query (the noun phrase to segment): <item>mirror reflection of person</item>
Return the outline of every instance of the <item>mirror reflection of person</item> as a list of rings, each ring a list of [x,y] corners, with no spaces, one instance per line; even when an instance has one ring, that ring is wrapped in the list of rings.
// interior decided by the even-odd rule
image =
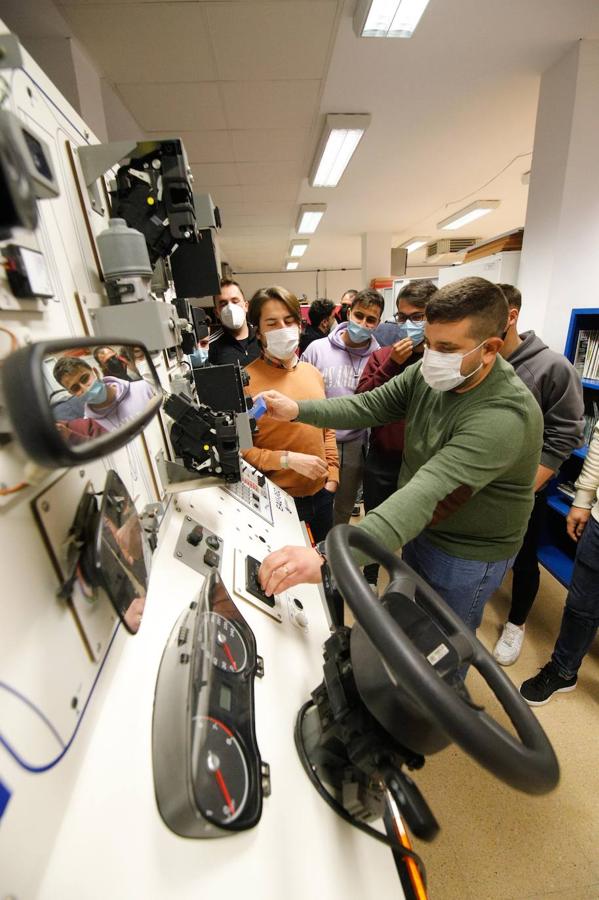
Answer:
[[[144,554],[142,528],[134,506],[127,500],[123,509],[117,503],[116,507],[107,506],[107,511],[103,519],[102,536],[102,566],[105,576],[109,578],[113,593],[112,600],[117,606],[124,622],[132,633],[136,633],[140,626],[145,605],[147,586],[148,572]]]
[[[103,378],[100,371],[78,357],[61,357],[54,366],[53,372],[54,378],[74,396],[81,397],[85,400],[84,417],[95,420],[107,431],[113,431],[145,410],[151,400],[155,398],[156,393],[152,386],[144,381],[129,382],[109,375]]]
[[[56,427],[64,441],[70,445],[75,446],[100,437],[107,433],[107,430],[98,422],[92,419],[78,418],[79,419],[62,420],[56,421]]]
[[[119,352],[110,346],[99,346],[94,350],[93,355],[96,361],[100,366],[103,376],[108,375],[130,381],[140,380],[141,376],[138,372],[134,362],[132,362],[125,347],[120,348]]]

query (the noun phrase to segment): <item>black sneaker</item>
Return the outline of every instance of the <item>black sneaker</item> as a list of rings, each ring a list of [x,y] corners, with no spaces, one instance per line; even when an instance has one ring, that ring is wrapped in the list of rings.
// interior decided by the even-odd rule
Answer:
[[[572,691],[576,688],[577,676],[568,679],[561,676],[557,667],[554,662],[550,661],[544,667],[540,669],[537,675],[523,682],[520,688],[520,694],[530,706],[540,706],[548,703],[554,693]]]

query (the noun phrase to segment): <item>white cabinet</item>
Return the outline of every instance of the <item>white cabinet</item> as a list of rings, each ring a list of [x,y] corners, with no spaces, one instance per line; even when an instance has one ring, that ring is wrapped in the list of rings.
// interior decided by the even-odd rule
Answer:
[[[504,251],[459,265],[440,267],[438,277],[438,286],[440,287],[466,277],[481,277],[495,283],[505,283],[517,285],[518,274],[521,255],[520,251]]]

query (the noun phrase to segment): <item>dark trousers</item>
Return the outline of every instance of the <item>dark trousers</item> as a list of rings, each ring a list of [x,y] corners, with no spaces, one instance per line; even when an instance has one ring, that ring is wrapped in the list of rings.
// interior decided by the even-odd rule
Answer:
[[[323,488],[313,496],[294,498],[295,505],[300,520],[304,521],[309,527],[316,544],[325,539],[333,523],[333,507],[335,494]]]
[[[402,457],[400,452],[393,456],[382,452],[374,446],[369,449],[364,463],[363,482],[364,508],[366,513],[377,507],[392,495],[397,490],[397,486]],[[364,574],[369,584],[376,584],[378,577],[378,565],[373,563],[364,567]]]
[[[532,607],[538,591],[540,578],[540,573],[537,555],[539,541],[546,514],[546,490],[542,490],[535,495],[535,500],[521,549],[516,557],[513,567],[512,600],[508,621],[515,625],[520,626],[524,625]]]
[[[578,542],[573,573],[564,611],[559,635],[554,650],[552,658],[563,678],[570,678],[575,676],[596,635],[599,624],[599,524],[591,515]]]

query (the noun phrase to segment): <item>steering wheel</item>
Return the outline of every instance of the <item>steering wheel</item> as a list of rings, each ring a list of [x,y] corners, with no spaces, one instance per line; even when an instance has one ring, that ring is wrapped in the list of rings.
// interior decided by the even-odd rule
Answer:
[[[331,530],[326,540],[326,554],[338,588],[362,628],[390,671],[456,744],[494,775],[513,787],[529,794],[542,794],[554,789],[559,779],[559,765],[551,744],[532,712],[510,680],[506,677],[490,654],[471,631],[432,588],[405,563],[379,544],[366,531],[347,525],[339,525]],[[517,738],[483,710],[472,705],[438,674],[372,591],[352,555],[352,547],[384,567],[390,578],[389,591],[401,577],[404,586],[406,575],[416,587],[416,602],[450,636],[468,644],[472,654],[471,663],[489,686],[513,724]]]

